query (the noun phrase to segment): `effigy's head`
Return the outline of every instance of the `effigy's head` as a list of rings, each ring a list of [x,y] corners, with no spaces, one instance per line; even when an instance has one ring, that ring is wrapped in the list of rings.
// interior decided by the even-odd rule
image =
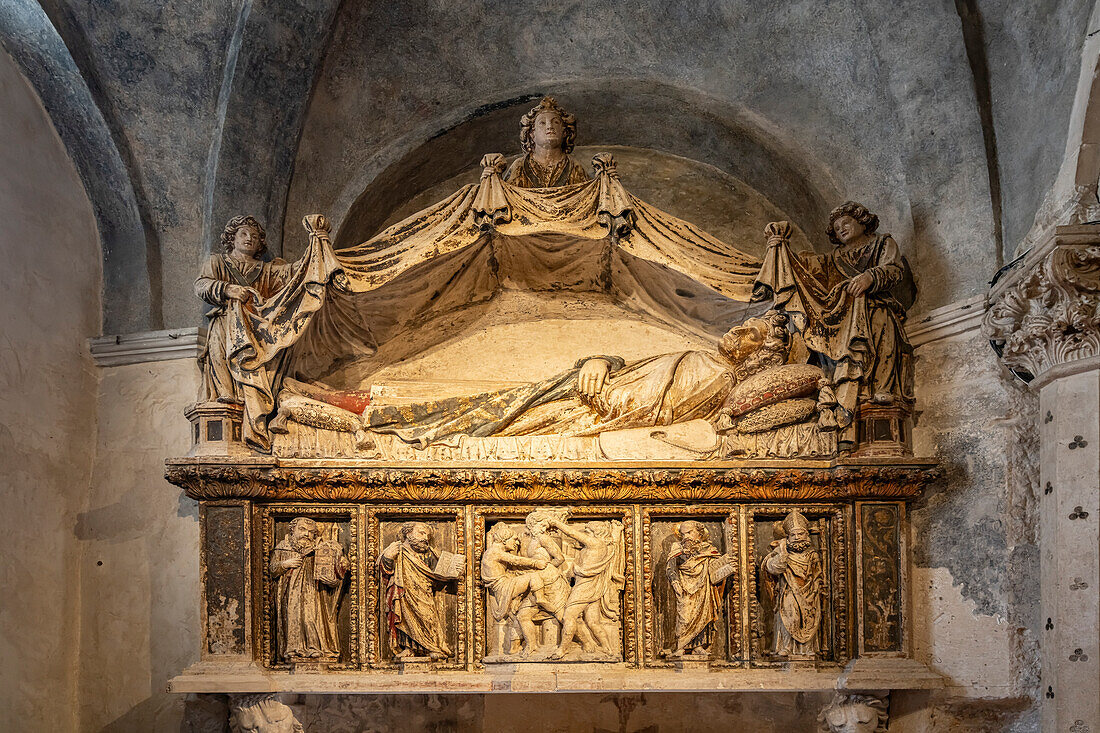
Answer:
[[[221,243],[225,254],[229,254],[236,248],[247,248],[249,254],[253,257],[260,257],[267,252],[266,233],[263,227],[254,216],[238,216],[232,218],[226,223],[221,236]]]
[[[319,534],[319,529],[316,521],[308,517],[297,517],[289,522],[290,536],[290,543],[294,549],[301,551],[307,549],[312,546]]]
[[[503,522],[498,522],[489,530],[489,538],[491,542],[500,544],[508,551],[514,551],[518,548],[519,540],[514,531],[508,525]]]
[[[863,205],[853,201],[849,201],[831,210],[829,217],[829,224],[825,232],[832,243],[838,245],[846,243],[860,236],[865,233],[870,234],[875,232],[879,225],[879,219],[877,215],[872,213]]]
[[[810,521],[800,512],[793,509],[782,522],[782,528],[787,539],[788,547],[795,552],[803,552],[809,549],[811,545],[810,532]]]
[[[734,367],[734,373],[739,381],[762,370],[787,363],[791,349],[791,334],[787,327],[789,319],[783,311],[770,310],[760,317],[749,318],[743,323],[730,329],[722,339],[719,351]]]
[[[522,118],[520,138],[523,151],[528,154],[535,149],[536,143],[545,147],[559,147],[564,153],[569,154],[574,150],[577,131],[576,117],[560,107],[554,98],[546,96]]]
[[[430,526],[422,522],[406,522],[401,525],[398,536],[401,541],[405,542],[417,552],[424,552],[428,550],[431,537],[431,530]]]

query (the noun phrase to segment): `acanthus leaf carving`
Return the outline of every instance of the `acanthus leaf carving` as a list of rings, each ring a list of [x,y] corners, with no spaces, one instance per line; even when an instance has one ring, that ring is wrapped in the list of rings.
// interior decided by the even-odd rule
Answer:
[[[1100,244],[1078,245],[1055,245],[1030,273],[1025,274],[993,302],[983,322],[983,332],[998,351],[1005,364],[1028,382],[1053,367],[1100,354]]]

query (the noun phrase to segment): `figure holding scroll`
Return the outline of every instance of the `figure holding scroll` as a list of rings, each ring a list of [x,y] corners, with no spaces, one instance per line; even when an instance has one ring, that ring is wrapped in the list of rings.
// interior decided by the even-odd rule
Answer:
[[[427,657],[433,660],[443,660],[454,654],[446,640],[443,600],[443,586],[457,579],[463,569],[452,553],[436,553],[430,546],[432,535],[429,525],[416,521],[402,523],[398,533],[398,539],[385,548],[376,561],[386,588],[385,605],[391,644],[399,660],[409,657]]]
[[[275,547],[268,567],[276,580],[275,597],[278,625],[278,655],[282,661],[335,661],[339,655],[337,620],[338,603],[344,577],[350,566],[342,547],[334,537],[326,537],[326,526],[308,517],[297,517],[290,522],[289,532]]]
[[[721,554],[711,542],[705,526],[698,521],[688,520],[678,524],[675,529],[677,540],[671,547],[666,564],[666,574],[676,598],[676,622],[675,627],[676,647],[671,656],[708,654],[713,644],[717,622],[720,616],[725,580],[732,572],[732,560]]]

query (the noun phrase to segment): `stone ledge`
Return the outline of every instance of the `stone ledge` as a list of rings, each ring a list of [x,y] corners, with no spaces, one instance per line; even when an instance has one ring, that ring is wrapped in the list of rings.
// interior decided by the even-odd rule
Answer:
[[[385,464],[363,460],[192,457],[166,460],[166,478],[196,500],[247,499],[266,501],[321,501],[516,502],[567,501],[628,502],[675,501],[798,501],[914,498],[942,474],[934,460],[911,458],[871,458],[827,460],[668,462],[613,461],[546,464],[511,463],[479,464]]]
[[[944,686],[943,678],[919,662],[909,659],[856,659],[843,669],[838,666],[812,669],[778,669],[714,668],[705,671],[627,668],[620,666],[592,670],[591,665],[510,665],[508,670],[468,672],[397,673],[375,672],[304,673],[274,672],[252,667],[219,671],[212,665],[196,665],[168,682],[167,688],[170,693],[263,693],[268,692],[310,694],[452,694],[590,692],[776,692],[825,691],[838,689],[887,691],[892,690],[936,689]]]
[[[197,358],[205,342],[206,334],[205,328],[188,328],[95,337],[88,340],[89,349],[96,366],[106,367],[187,358]]]

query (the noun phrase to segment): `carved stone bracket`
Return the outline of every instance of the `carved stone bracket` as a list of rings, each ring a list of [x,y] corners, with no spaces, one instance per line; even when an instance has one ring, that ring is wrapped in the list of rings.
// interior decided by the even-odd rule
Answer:
[[[914,459],[868,459],[860,461],[784,461],[783,468],[764,462],[732,462],[702,469],[695,466],[604,466],[580,464],[576,467],[442,467],[434,468],[368,465],[322,460],[303,461],[272,459],[232,460],[181,458],[167,461],[166,480],[183,488],[189,497],[198,500],[237,498],[265,500],[468,502],[520,502],[731,501],[846,500],[861,498],[914,498],[941,474],[933,462]]]
[[[1059,366],[1100,358],[1100,225],[1060,226],[1046,245],[1024,259],[1018,270],[1009,274],[1004,282],[996,284],[990,298],[990,307],[983,323],[983,331],[1008,367],[1025,381],[1043,383],[1060,371]]]

